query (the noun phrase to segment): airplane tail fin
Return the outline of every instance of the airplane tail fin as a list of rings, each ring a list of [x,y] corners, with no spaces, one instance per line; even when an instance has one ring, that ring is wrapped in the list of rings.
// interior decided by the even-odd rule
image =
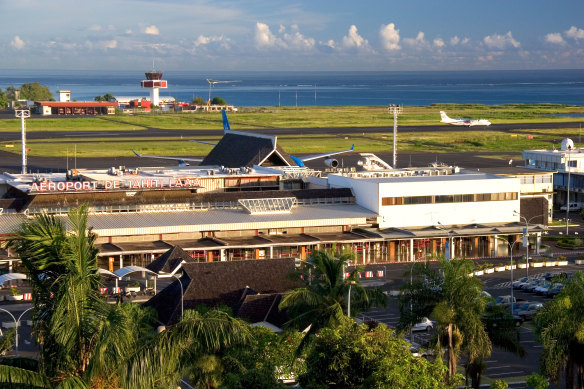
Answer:
[[[226,130],[231,130],[229,122],[227,117],[226,112],[225,110],[222,110],[223,125],[223,129]]]
[[[450,120],[450,119],[444,111],[440,111],[440,113],[442,121],[445,121]]]

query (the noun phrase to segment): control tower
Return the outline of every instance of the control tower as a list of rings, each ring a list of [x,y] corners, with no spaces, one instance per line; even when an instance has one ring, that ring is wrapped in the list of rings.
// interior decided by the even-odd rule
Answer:
[[[159,106],[159,88],[167,88],[167,81],[162,79],[163,73],[154,70],[146,73],[145,72],[146,80],[141,81],[141,86],[144,88],[150,88],[150,100],[153,105]]]

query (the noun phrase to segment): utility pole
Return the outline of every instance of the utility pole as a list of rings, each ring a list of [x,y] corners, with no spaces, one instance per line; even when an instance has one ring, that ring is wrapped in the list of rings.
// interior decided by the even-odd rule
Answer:
[[[402,107],[403,106],[399,105],[392,104],[388,106],[388,112],[393,115],[394,120],[393,131],[393,163],[392,167],[396,170],[397,164],[397,117],[401,112],[402,114]]]
[[[570,171],[571,173],[570,164],[570,152],[572,147],[569,144],[567,148],[568,153],[568,157],[566,165],[567,171],[568,169],[567,182],[567,186],[566,207],[566,236],[570,235],[569,234],[569,223],[570,201]]]
[[[26,140],[26,128],[25,119],[30,117],[30,110],[19,109],[21,110],[15,110],[15,116],[21,119],[21,123],[22,153],[22,175],[27,173]]]

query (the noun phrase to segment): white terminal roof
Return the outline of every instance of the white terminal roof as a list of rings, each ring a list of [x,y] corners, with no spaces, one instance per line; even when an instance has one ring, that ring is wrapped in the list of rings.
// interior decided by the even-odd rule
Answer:
[[[345,225],[359,225],[366,224],[367,219],[377,218],[377,214],[355,204],[344,204],[342,205],[300,206],[291,209],[290,213],[262,214],[252,215],[241,209],[214,209],[195,211],[167,212],[116,213],[108,214],[89,214],[88,219],[88,225],[99,235],[108,236],[156,234],[186,232],[242,230],[255,229],[280,228]],[[24,214],[0,214],[0,234],[6,234],[14,232],[23,221],[28,220]],[[67,216],[57,216],[65,221]]]
[[[460,170],[457,168],[444,169],[436,168],[422,168],[418,169],[406,169],[386,171],[377,171],[350,173],[329,174],[329,177],[334,176],[338,176],[350,178],[365,182],[376,183],[392,183],[433,182],[438,181],[442,182],[455,181],[480,180],[491,179],[501,179],[505,177],[478,171],[468,170]],[[455,169],[454,173],[451,169]]]

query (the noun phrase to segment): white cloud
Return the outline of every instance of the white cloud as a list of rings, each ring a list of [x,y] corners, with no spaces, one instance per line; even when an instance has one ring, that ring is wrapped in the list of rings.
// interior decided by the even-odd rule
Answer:
[[[99,31],[101,30],[101,26],[99,25],[93,25],[88,28],[89,31]]]
[[[277,38],[270,30],[268,25],[257,21],[255,29],[255,45],[258,47],[274,47],[277,43]]]
[[[383,47],[388,51],[399,50],[402,48],[399,44],[400,39],[399,30],[395,28],[395,23],[391,23],[387,25],[382,25],[380,31],[380,36]]]
[[[574,26],[571,26],[570,29],[565,32],[565,34],[568,38],[577,39],[584,39],[584,29],[581,29]]]
[[[545,41],[549,43],[555,44],[559,44],[561,45],[565,44],[565,42],[561,34],[562,33],[550,33],[545,36]]]
[[[291,34],[284,34],[284,40],[288,47],[295,49],[312,49],[315,45],[315,40],[312,38],[306,37],[299,32],[300,31],[296,31]]]
[[[107,48],[112,49],[117,47],[117,40],[111,40],[107,41],[104,41],[103,44],[105,48]]]
[[[357,27],[355,25],[351,25],[349,29],[348,35],[343,37],[342,41],[344,47],[349,48],[368,48],[368,41],[359,35]]]
[[[445,45],[445,43],[443,39],[439,38],[435,38],[433,41],[434,46],[440,48],[444,47]]]
[[[10,41],[10,45],[14,48],[18,50],[23,49],[25,45],[25,43],[19,36],[15,36],[11,42]]]
[[[278,33],[282,34],[285,30],[285,26],[284,25],[280,25],[279,28]]]
[[[503,35],[495,34],[487,36],[483,39],[484,42],[487,47],[493,49],[497,49],[501,50],[511,46],[517,49],[520,45],[520,42],[519,42],[513,38],[511,31],[510,30],[507,34]]]
[[[459,42],[460,44],[460,38],[457,36],[453,36],[450,40],[450,45],[454,46],[458,45]]]
[[[158,26],[152,25],[150,26],[149,26],[144,29],[144,33],[150,35],[159,35],[160,33]]]
[[[405,38],[403,39],[404,43],[405,43],[411,46],[421,46],[426,44],[424,32],[419,31],[416,37],[417,38]]]
[[[319,43],[325,46],[329,47],[333,49],[336,48],[336,44],[334,40],[332,40],[332,39],[325,42],[321,42]]]

